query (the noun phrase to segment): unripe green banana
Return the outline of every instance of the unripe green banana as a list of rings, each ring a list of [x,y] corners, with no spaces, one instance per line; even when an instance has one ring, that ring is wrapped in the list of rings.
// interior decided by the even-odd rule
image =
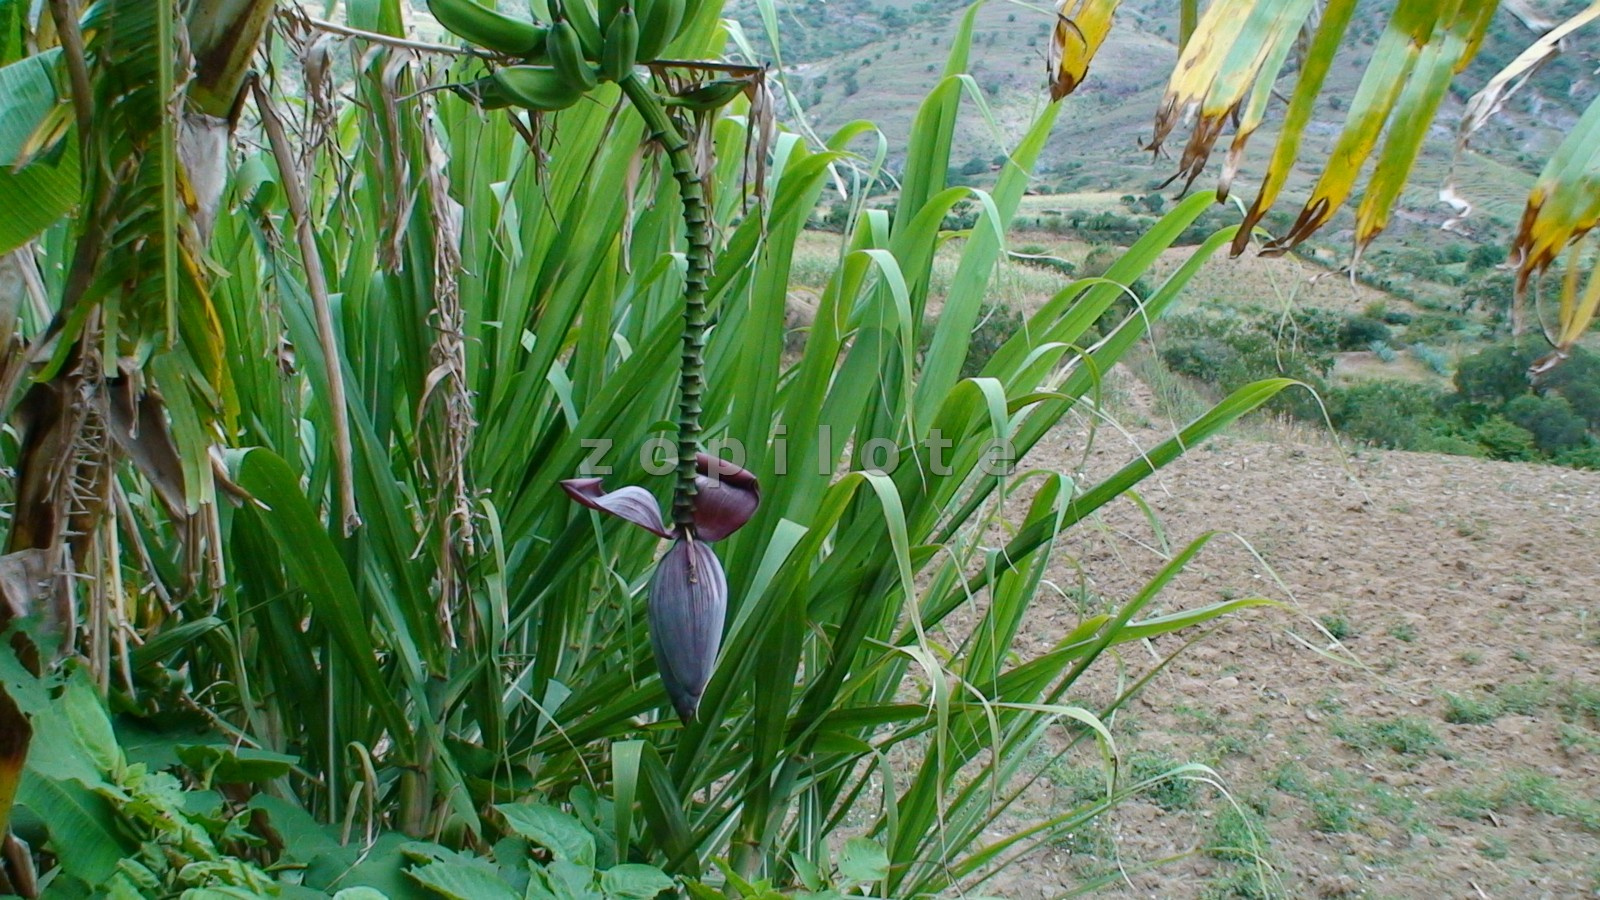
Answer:
[[[512,104],[539,111],[554,111],[573,106],[585,93],[571,85],[562,74],[552,68],[535,66],[509,66],[497,70],[493,76],[499,88]]]
[[[563,0],[561,6],[564,19],[572,24],[580,39],[583,57],[592,61],[599,61],[604,40],[601,28],[595,9],[590,4],[590,0]]]
[[[512,100],[499,83],[493,76],[486,76],[471,82],[450,85],[452,92],[485,110],[501,109],[512,105]]]
[[[562,20],[552,26],[547,42],[547,50],[552,68],[568,81],[570,85],[581,92],[594,88],[597,83],[596,73],[584,56],[578,33],[570,21]]]
[[[665,104],[701,112],[713,111],[726,105],[746,90],[750,82],[744,79],[728,78],[718,78],[696,85],[679,94],[666,97]]]
[[[631,6],[625,5],[613,19],[607,31],[601,60],[601,77],[608,81],[620,81],[632,71],[636,63],[640,37],[639,23]]]
[[[640,44],[638,52],[638,59],[645,62],[653,62],[677,35],[684,20],[685,0],[639,0],[636,13],[640,28]]]
[[[509,16],[484,6],[473,0],[428,0],[428,7],[440,24],[453,33],[469,42],[499,53],[521,56],[538,53],[545,42],[547,29],[539,25]]]
[[[631,5],[625,0],[598,0],[598,23],[602,34],[608,34],[616,17],[626,7]]]

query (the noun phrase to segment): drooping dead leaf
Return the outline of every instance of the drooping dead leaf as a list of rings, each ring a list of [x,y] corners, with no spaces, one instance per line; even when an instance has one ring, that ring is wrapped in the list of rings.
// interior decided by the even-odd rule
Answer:
[[[1048,53],[1048,74],[1052,101],[1058,101],[1074,91],[1085,79],[1090,64],[1110,29],[1115,11],[1121,0],[1058,0],[1057,17]]]

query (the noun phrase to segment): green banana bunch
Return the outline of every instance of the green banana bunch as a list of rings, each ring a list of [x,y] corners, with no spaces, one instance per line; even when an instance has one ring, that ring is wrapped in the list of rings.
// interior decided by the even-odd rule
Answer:
[[[569,20],[561,20],[552,25],[547,44],[547,50],[552,68],[564,78],[568,84],[581,92],[593,89],[597,83],[596,73],[585,57],[578,32]]]
[[[556,15],[557,19],[569,22],[577,33],[583,58],[594,61],[599,60],[602,52],[603,37],[602,28],[595,9],[589,5],[589,0],[563,0]]]
[[[461,98],[486,110],[502,109],[513,105],[513,101],[493,76],[486,76],[467,83],[450,85],[451,91]]]
[[[473,0],[428,0],[428,7],[440,24],[453,33],[469,42],[496,52],[516,56],[536,56],[542,52],[549,30],[540,25],[512,17],[484,6]]]
[[[648,62],[656,60],[669,43],[677,36],[685,20],[686,0],[638,0],[634,11],[639,24],[640,42],[636,57],[641,61]]]
[[[698,112],[709,112],[720,108],[731,102],[749,87],[750,81],[740,78],[718,78],[694,85],[682,92],[665,98],[666,105],[683,108]]]
[[[554,111],[567,108],[575,104],[584,95],[584,91],[574,86],[564,74],[551,67],[531,66],[524,65],[504,67],[498,70],[491,76],[496,84],[496,90],[502,93],[511,104],[538,111]]]
[[[612,18],[607,28],[601,59],[601,78],[608,81],[620,81],[632,71],[637,61],[640,42],[640,25],[632,7],[625,4]]]

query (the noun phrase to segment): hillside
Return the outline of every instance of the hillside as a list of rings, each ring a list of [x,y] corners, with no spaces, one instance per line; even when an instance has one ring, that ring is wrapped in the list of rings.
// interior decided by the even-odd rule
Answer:
[[[1244,851],[1255,845],[1276,872],[1276,894],[1297,897],[1418,897],[1591,896],[1600,878],[1600,675],[1595,648],[1600,640],[1600,560],[1573,549],[1600,541],[1600,473],[1398,452],[1362,451],[1349,458],[1316,431],[1223,438],[1192,452],[1142,487],[1146,509],[1124,500],[1072,536],[1069,561],[1047,575],[1059,599],[1040,604],[1028,628],[1027,654],[1046,648],[1087,614],[1123,601],[1144,586],[1173,553],[1212,529],[1223,532],[1156,601],[1167,611],[1255,594],[1286,602],[1287,608],[1238,617],[1184,649],[1181,638],[1126,650],[1121,674],[1105,670],[1099,688],[1068,699],[1091,706],[1108,698],[1118,676],[1130,683],[1171,652],[1180,655],[1117,719],[1118,746],[1133,778],[1146,778],[1187,760],[1208,764],[1238,806],[1200,780],[1160,784],[1110,817],[1019,862],[987,894],[1011,897],[1054,897],[1094,876],[1108,879],[1098,897],[1264,897]],[[1067,433],[1035,450],[1027,463],[1102,473],[1172,433],[1141,385],[1123,378],[1119,418],[1128,436],[1102,429],[1085,460],[1085,432]],[[1031,786],[1025,817],[1057,813],[1103,790],[1097,752],[1086,747],[1060,760],[1048,781]],[[1187,858],[1150,868],[1165,857],[1193,851]]]
[[[920,99],[936,81],[965,3],[948,0],[832,0],[826,3],[778,3],[783,77],[808,122],[821,134],[857,118],[875,122],[887,138],[892,153],[901,152]],[[1173,167],[1141,149],[1177,53],[1175,0],[1126,0],[1084,86],[1070,98],[1037,173],[1042,192],[1066,194],[1099,191],[1139,194],[1159,189]],[[1459,167],[1460,190],[1479,210],[1467,226],[1479,238],[1499,241],[1516,221],[1527,189],[1543,160],[1599,88],[1600,43],[1572,41],[1567,53],[1543,69],[1492,125],[1477,135]],[[951,164],[977,168],[1015,141],[1044,99],[1045,56],[1052,19],[1037,8],[1016,3],[988,3],[978,13],[972,72],[992,111],[992,121],[968,104]],[[1459,86],[1442,111],[1392,229],[1403,235],[1410,225],[1441,223],[1449,211],[1435,199],[1454,150],[1454,126],[1466,98],[1535,37],[1517,18],[1502,10],[1478,58],[1458,80]],[[1343,121],[1341,99],[1352,94],[1391,4],[1368,2],[1360,9],[1353,33],[1358,41],[1335,67],[1302,157],[1322,159]],[[1253,138],[1251,155],[1240,180],[1242,194],[1251,190],[1277,135],[1268,128]],[[761,38],[764,31],[754,0],[738,0],[729,7],[760,52],[779,58]],[[1288,190],[1288,200],[1303,199],[1316,173],[1303,167]],[[1577,10],[1583,3],[1547,3],[1553,14]]]

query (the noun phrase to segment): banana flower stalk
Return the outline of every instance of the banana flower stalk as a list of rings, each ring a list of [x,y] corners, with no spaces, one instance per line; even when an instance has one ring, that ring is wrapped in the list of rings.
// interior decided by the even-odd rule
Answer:
[[[623,519],[674,542],[658,564],[651,580],[648,601],[648,619],[653,651],[667,693],[684,724],[694,720],[719,649],[727,604],[727,584],[723,568],[709,543],[725,538],[744,525],[759,506],[759,484],[750,471],[702,452],[697,455],[692,524],[669,528],[653,495],[643,487],[630,485],[608,492],[597,477],[562,480],[561,487],[579,504]]]

